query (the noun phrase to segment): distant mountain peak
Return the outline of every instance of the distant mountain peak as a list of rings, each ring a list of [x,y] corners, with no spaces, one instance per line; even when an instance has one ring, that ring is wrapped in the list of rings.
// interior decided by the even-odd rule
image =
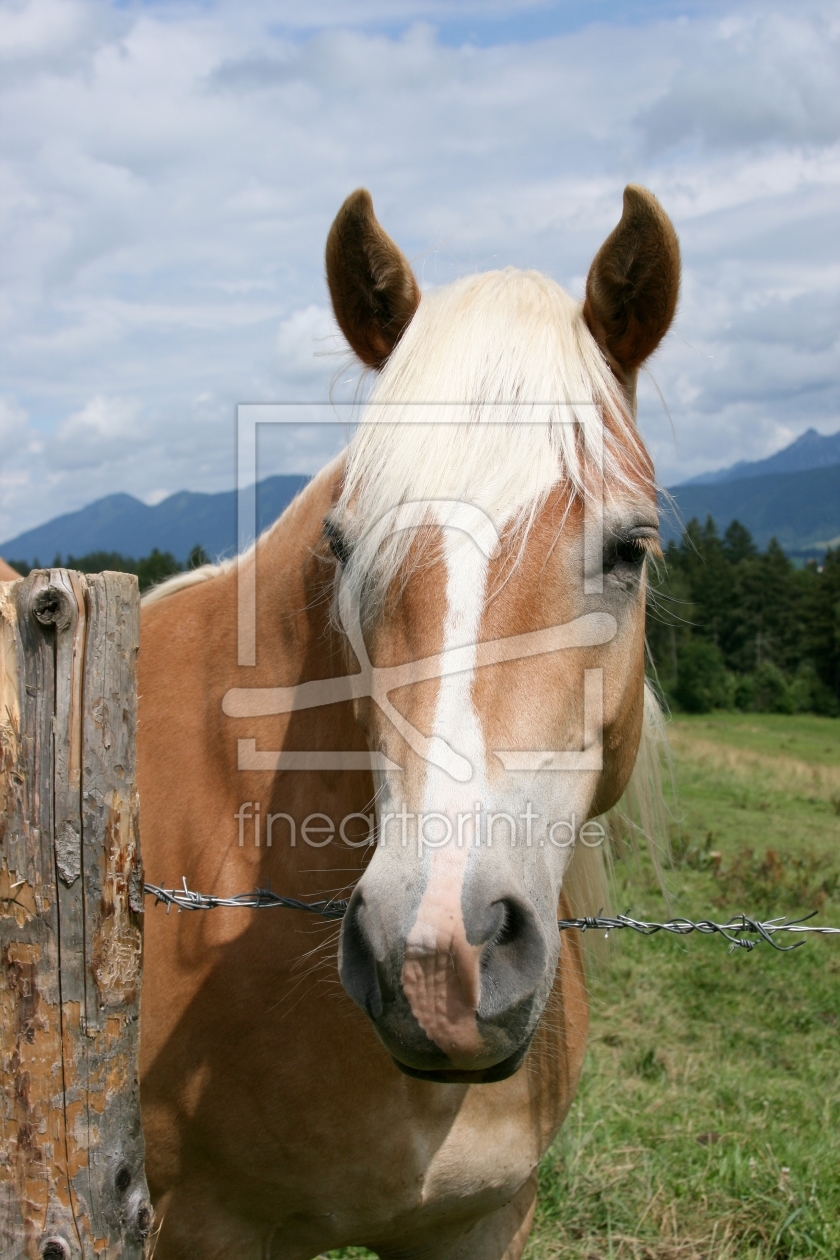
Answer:
[[[767,475],[806,471],[840,464],[840,431],[825,436],[812,427],[797,437],[791,444],[771,456],[759,461],[739,461],[727,468],[698,475],[685,481],[682,485],[710,485]]]

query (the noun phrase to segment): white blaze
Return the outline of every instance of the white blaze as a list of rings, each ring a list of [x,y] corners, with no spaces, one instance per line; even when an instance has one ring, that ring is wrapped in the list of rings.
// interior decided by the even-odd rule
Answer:
[[[462,912],[462,892],[470,851],[477,839],[474,822],[458,823],[483,800],[486,780],[486,752],[481,723],[472,698],[477,642],[485,599],[488,558],[474,542],[456,529],[443,533],[447,578],[443,650],[468,649],[464,671],[441,677],[432,734],[444,740],[472,765],[472,776],[468,782],[458,782],[438,766],[428,764],[423,796],[424,815],[444,815],[449,821],[449,839],[439,847],[425,846],[428,857],[428,878],[415,923],[407,936],[402,985],[417,1021],[432,1041],[447,1053],[475,1053],[482,1043],[476,1022],[480,982],[479,961],[481,947],[468,944]]]

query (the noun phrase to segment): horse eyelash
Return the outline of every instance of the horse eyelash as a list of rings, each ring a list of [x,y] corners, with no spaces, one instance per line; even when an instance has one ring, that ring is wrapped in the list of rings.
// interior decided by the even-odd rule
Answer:
[[[328,518],[324,522],[323,529],[331,551],[341,566],[345,567],[350,558],[350,549],[338,526]]]
[[[658,539],[654,534],[646,535],[640,535],[616,536],[611,540],[605,552],[605,561],[611,570],[619,562],[630,564],[640,564],[648,557],[656,558],[662,555]]]
[[[652,534],[638,537],[633,540],[639,545],[645,557],[650,557],[656,559],[660,559],[664,557],[658,535]]]

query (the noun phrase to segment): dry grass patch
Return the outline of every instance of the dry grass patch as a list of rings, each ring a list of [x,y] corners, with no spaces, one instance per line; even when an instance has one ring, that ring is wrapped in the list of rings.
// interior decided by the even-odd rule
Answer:
[[[704,737],[691,728],[675,722],[670,729],[670,741],[674,754],[678,759],[713,768],[723,768],[738,777],[765,783],[777,790],[781,789],[830,801],[835,798],[840,802],[840,764],[834,765],[811,763],[788,753],[774,754],[726,744]]]

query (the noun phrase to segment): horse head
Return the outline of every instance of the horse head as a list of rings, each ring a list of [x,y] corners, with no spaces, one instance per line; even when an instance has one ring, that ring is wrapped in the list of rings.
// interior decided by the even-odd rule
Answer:
[[[644,719],[645,560],[659,548],[654,472],[635,425],[635,376],[672,323],[679,286],[679,247],[672,225],[650,192],[626,188],[622,219],[592,261],[582,305],[541,274],[508,270],[471,276],[422,297],[408,261],[380,227],[364,189],[347,198],[327,243],[327,275],[336,318],[352,349],[379,375],[346,457],[340,495],[325,523],[325,541],[335,557],[336,617],[344,633],[349,669],[362,671],[353,710],[371,751],[376,785],[376,846],[341,925],[340,977],[403,1072],[438,1082],[503,1080],[521,1065],[551,992],[559,956],[558,903],[577,866],[600,859],[604,830],[597,819],[621,798],[633,770]]]

